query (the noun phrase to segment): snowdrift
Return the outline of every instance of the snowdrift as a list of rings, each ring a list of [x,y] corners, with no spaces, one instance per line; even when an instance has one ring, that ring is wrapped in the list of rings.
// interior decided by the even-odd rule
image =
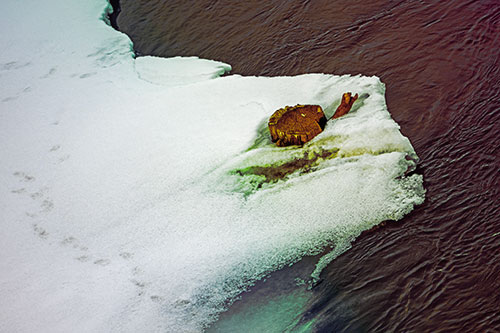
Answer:
[[[385,220],[398,220],[424,200],[423,177],[412,172],[418,159],[408,139],[402,136],[386,108],[383,83],[376,77],[311,74],[292,77],[243,77],[236,75],[220,76],[231,67],[220,62],[191,58],[164,59],[149,57],[135,59],[129,38],[104,23],[109,6],[104,0],[7,1],[1,3],[0,104],[0,272],[0,331],[150,331],[189,332],[202,330],[241,292],[268,273],[294,263],[304,256],[319,253],[328,245],[336,248],[321,260],[311,279],[317,278],[322,267],[347,248],[361,232]],[[329,123],[323,132],[303,147],[276,148],[266,132],[267,118],[280,106],[300,104],[320,104],[329,117],[346,90],[363,95],[347,116]]]

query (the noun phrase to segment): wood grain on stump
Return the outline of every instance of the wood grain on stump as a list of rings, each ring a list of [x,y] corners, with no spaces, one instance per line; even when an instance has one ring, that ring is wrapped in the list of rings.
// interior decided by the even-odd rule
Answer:
[[[301,145],[309,141],[323,131],[327,119],[320,105],[297,105],[292,107],[288,106],[278,110],[270,117],[268,124],[272,141],[276,143],[278,146]]]

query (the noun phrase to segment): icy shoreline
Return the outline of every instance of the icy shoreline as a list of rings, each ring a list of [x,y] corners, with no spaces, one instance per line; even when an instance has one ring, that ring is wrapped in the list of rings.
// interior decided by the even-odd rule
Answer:
[[[109,0],[109,3],[112,9],[112,12],[107,14],[110,22],[109,24],[116,30],[119,31],[119,28],[117,22],[118,17],[121,10],[120,0]]]
[[[0,330],[11,331],[198,331],[210,324],[233,298],[267,273],[298,261],[303,256],[319,253],[327,244],[347,244],[363,231],[387,219],[398,220],[424,199],[421,175],[403,176],[414,164],[415,152],[387,111],[384,96],[385,87],[378,78],[313,74],[279,78],[229,76],[217,78],[231,66],[218,62],[188,58],[163,59],[144,57],[135,59],[129,38],[104,24],[110,6],[103,0],[85,2],[53,0],[42,3],[31,0],[22,4],[12,0],[3,2],[0,26],[5,32],[0,39],[6,50],[0,55],[0,78],[3,88],[0,97],[0,192],[1,228],[0,263],[2,292]],[[346,119],[328,125],[325,131],[303,148],[278,149],[267,140],[262,125],[273,111],[285,105],[303,103],[320,104],[328,111],[346,90],[370,94]],[[298,171],[281,180],[247,192],[259,180],[258,175],[240,175],[233,171],[257,167],[274,167],[320,151],[335,151],[335,157],[318,160],[310,172]]]

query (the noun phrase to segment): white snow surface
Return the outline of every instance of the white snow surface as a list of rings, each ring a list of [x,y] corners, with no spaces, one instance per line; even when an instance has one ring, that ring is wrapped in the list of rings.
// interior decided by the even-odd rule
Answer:
[[[202,59],[195,57],[181,57],[165,58],[150,56],[145,56],[135,59],[135,68],[140,78],[149,82],[165,86],[179,86],[208,80],[216,78],[232,70],[231,66],[217,61]]]
[[[198,332],[212,322],[239,293],[270,272],[298,261],[302,256],[318,253],[331,244],[338,250],[318,264],[319,269],[341,252],[363,231],[387,219],[399,220],[425,199],[421,175],[404,176],[406,171],[414,168],[417,157],[408,139],[402,136],[387,109],[384,96],[385,87],[377,77],[312,74],[290,77],[244,77],[237,75],[219,77],[230,65],[194,58],[163,59],[148,57],[134,59],[130,38],[106,25],[105,13],[110,9],[105,0],[3,0],[0,5],[0,83],[0,332]],[[330,116],[345,90],[365,94],[348,115],[328,124],[324,132],[303,147],[277,148],[268,140],[267,119],[275,110],[288,104],[320,104]],[[296,160],[311,160],[310,165],[272,183],[254,171],[261,167],[271,171]],[[329,158],[313,158],[326,152]]]

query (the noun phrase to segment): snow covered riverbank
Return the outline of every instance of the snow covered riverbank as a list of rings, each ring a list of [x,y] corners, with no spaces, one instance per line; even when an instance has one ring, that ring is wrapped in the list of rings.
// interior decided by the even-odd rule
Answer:
[[[0,239],[1,331],[197,331],[212,320],[229,300],[267,273],[300,260],[301,256],[319,253],[326,244],[335,244],[344,251],[359,233],[387,219],[399,219],[424,199],[421,175],[403,176],[414,167],[416,156],[408,139],[401,135],[385,106],[384,85],[375,77],[358,77],[312,74],[293,77],[243,77],[236,75],[218,77],[231,67],[226,64],[194,58],[182,59],[134,58],[130,39],[102,22],[109,7],[105,0],[79,1],[48,0],[43,2],[6,0],[0,6],[3,50],[0,54]],[[328,125],[324,132],[303,148],[275,148],[266,137],[265,124],[272,112],[285,105],[319,104],[330,113],[345,90],[368,95],[349,115]],[[332,154],[276,182],[266,182],[258,175],[239,172],[254,167],[274,167],[326,151]]]

